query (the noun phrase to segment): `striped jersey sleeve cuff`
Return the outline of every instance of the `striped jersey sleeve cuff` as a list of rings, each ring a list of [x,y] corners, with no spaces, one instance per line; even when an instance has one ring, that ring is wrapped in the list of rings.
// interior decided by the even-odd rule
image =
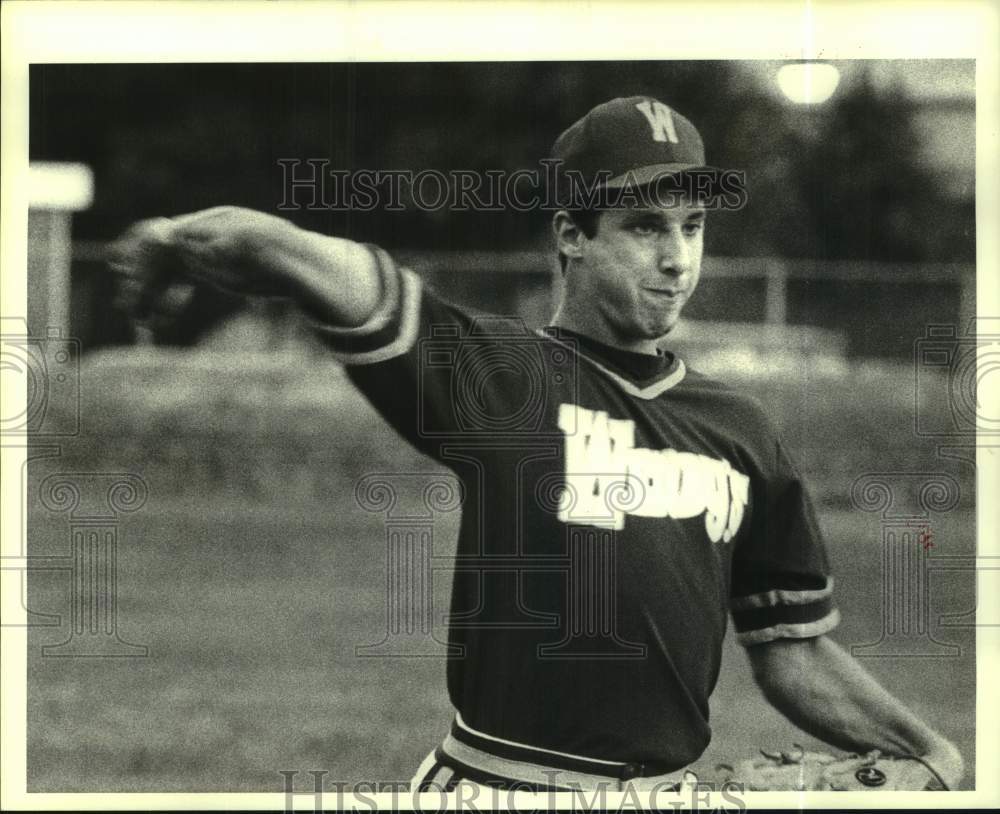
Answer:
[[[412,271],[398,268],[386,252],[376,247],[369,247],[375,256],[381,287],[380,304],[366,322],[357,327],[345,327],[313,322],[314,331],[330,349],[335,357],[345,364],[359,365],[372,364],[403,355],[413,347],[417,338],[421,292],[421,281]]]
[[[809,638],[824,634],[832,630],[839,624],[840,614],[832,602],[833,578],[827,578],[825,587],[809,590],[789,590],[777,589],[731,599],[731,609],[738,642],[744,645],[752,645],[783,638]]]

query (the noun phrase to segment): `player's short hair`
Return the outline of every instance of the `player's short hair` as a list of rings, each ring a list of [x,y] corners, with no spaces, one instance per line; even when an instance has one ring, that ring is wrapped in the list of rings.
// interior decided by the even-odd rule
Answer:
[[[583,232],[589,238],[593,238],[597,231],[599,217],[603,210],[595,208],[591,209],[585,209],[567,210],[574,222]]]

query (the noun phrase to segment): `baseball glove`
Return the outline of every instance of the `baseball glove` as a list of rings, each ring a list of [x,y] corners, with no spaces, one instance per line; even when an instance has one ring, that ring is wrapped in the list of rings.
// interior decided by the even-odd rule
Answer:
[[[840,757],[827,753],[808,752],[796,743],[790,752],[761,750],[761,757],[740,762],[734,766],[720,764],[716,768],[726,782],[753,791],[816,791],[947,790],[947,786],[936,771],[919,757],[906,756],[896,757],[885,755],[876,750],[863,755],[851,755]]]

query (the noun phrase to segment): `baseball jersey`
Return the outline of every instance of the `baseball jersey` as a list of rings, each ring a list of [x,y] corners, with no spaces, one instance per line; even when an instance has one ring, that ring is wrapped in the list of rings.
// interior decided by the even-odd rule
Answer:
[[[449,616],[448,691],[466,724],[488,735],[537,747],[599,759],[644,764],[649,771],[671,771],[696,761],[710,741],[709,698],[719,675],[722,644],[730,615],[742,644],[821,635],[838,624],[827,560],[810,499],[795,468],[759,404],[749,396],[689,370],[680,358],[629,353],[556,328],[529,333],[518,320],[472,314],[440,298],[380,249],[375,249],[383,290],[381,304],[365,325],[353,328],[318,326],[318,333],[346,365],[349,376],[380,414],[413,446],[453,470],[465,488]]]

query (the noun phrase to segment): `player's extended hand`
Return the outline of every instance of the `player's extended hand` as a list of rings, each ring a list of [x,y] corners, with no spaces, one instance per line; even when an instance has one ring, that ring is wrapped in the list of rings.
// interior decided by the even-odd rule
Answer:
[[[126,231],[112,246],[108,265],[119,277],[118,305],[138,321],[163,321],[181,313],[191,300],[199,283],[233,293],[249,296],[286,296],[290,291],[290,277],[294,266],[301,230],[281,218],[240,207],[218,207],[175,218],[157,218],[139,222]]]
[[[301,309],[319,322],[348,326],[359,326],[372,314],[382,293],[374,252],[359,243],[306,231],[279,217],[228,205],[179,217],[144,220],[131,228],[114,244],[108,264],[120,281],[117,305],[135,320],[157,330],[184,316],[200,285],[242,296],[291,297]]]

